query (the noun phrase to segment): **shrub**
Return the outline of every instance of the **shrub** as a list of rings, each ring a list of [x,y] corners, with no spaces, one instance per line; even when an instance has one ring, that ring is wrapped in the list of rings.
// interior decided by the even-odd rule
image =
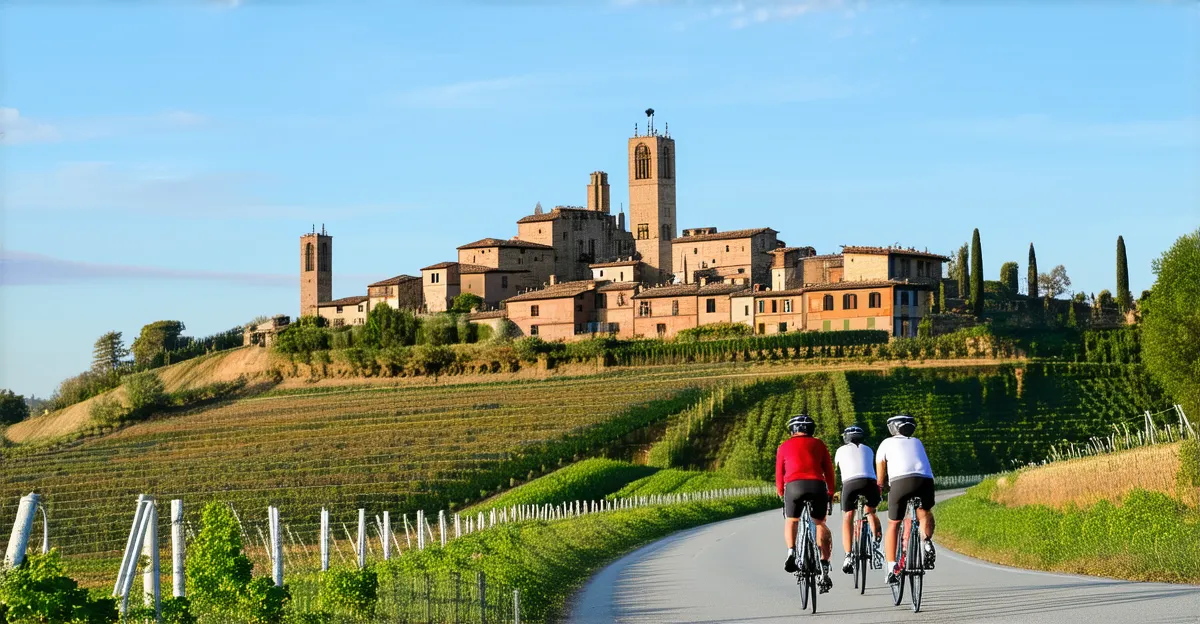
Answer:
[[[115,599],[109,598],[91,598],[86,590],[78,587],[76,581],[64,575],[59,554],[56,549],[46,554],[32,554],[23,565],[0,574],[0,620],[13,623],[66,623],[99,624],[117,621],[118,615]]]
[[[280,624],[284,618],[286,606],[291,597],[289,588],[276,586],[269,577],[256,577],[244,589],[241,596],[242,614],[253,624]]]
[[[458,343],[458,331],[457,315],[450,313],[439,313],[425,318],[420,327],[418,343],[426,345],[443,345]]]
[[[190,600],[186,597],[167,597],[162,600],[161,604],[162,624],[195,624],[198,620],[192,612]]]
[[[126,393],[131,411],[139,415],[145,415],[164,405],[167,399],[162,382],[154,372],[144,372],[130,377],[126,383]]]
[[[201,527],[199,533],[188,546],[186,565],[186,575],[191,600],[201,610],[218,615],[236,613],[243,590],[251,581],[252,563],[242,551],[242,543],[239,523],[228,505],[214,501],[207,504],[202,511]]]
[[[753,335],[753,328],[749,325],[738,323],[713,323],[685,329],[677,333],[676,342],[694,342],[734,338]]]
[[[22,395],[16,395],[12,390],[0,390],[0,426],[20,422],[29,416],[29,407]]]
[[[468,313],[482,305],[483,299],[476,294],[467,292],[457,295],[454,299],[451,306],[451,311],[461,313]]]
[[[423,344],[412,348],[408,362],[408,370],[415,374],[422,375],[437,375],[443,373],[447,367],[455,362],[455,353],[453,349],[445,346]]]
[[[379,578],[377,574],[371,567],[358,570],[330,570],[324,573],[323,583],[319,593],[319,603],[324,611],[336,614],[342,614],[357,618],[373,618],[378,601]]]
[[[114,427],[128,419],[129,411],[116,397],[106,396],[95,399],[89,409],[89,416],[94,424],[101,427]]]

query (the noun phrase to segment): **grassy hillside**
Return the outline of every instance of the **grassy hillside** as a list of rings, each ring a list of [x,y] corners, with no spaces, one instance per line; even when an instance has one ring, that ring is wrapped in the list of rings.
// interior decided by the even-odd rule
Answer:
[[[938,506],[938,538],[957,551],[996,562],[1040,569],[1132,579],[1200,583],[1200,512],[1193,503],[1200,485],[1200,445],[1194,440],[1167,446],[1125,451],[1111,455],[1083,458],[1028,469],[989,480]],[[1144,461],[1153,461],[1155,472],[1166,473],[1166,478],[1122,467],[1132,465],[1146,468]],[[1119,494],[1097,493],[1098,484]],[[1057,485],[1051,490],[1040,490],[1050,480]],[[1166,472],[1166,466],[1179,467],[1176,473]],[[1172,456],[1175,462],[1158,463]]]

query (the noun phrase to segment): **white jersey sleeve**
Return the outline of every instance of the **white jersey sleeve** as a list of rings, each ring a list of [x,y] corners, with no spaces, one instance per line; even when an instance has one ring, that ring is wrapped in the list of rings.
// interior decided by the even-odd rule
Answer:
[[[876,475],[874,463],[874,454],[868,445],[846,444],[838,449],[835,456],[835,463],[840,473],[843,483],[855,479],[875,479]]]

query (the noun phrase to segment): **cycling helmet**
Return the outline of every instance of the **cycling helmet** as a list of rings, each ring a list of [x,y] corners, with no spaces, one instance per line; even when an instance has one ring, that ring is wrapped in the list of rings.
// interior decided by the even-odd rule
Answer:
[[[787,428],[790,434],[802,433],[812,435],[815,430],[815,422],[810,416],[805,413],[794,416],[787,422]]]
[[[899,435],[910,438],[915,431],[916,426],[916,422],[914,418],[907,414],[897,414],[887,420],[887,427],[889,432],[893,435]]]
[[[848,444],[860,444],[865,440],[866,434],[862,428],[856,425],[853,425],[843,430],[842,435],[844,442]]]

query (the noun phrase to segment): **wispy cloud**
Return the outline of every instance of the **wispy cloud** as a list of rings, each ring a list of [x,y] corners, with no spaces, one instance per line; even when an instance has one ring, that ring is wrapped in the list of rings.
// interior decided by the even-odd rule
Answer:
[[[565,79],[541,75],[519,75],[504,77],[457,82],[448,84],[415,88],[401,93],[394,98],[395,103],[403,107],[430,109],[474,109],[493,108],[528,100],[533,93],[555,84],[562,84]]]
[[[206,120],[204,116],[193,112],[176,110],[147,115],[101,117],[96,118],[52,120],[28,116],[15,107],[0,107],[0,142],[7,146],[82,141],[140,132],[191,127],[203,124]]]
[[[0,250],[0,284],[7,286],[35,286],[115,280],[200,280],[261,287],[295,287],[299,277],[292,275],[207,271],[86,262],[61,259],[41,254],[10,250]]]
[[[6,180],[6,209],[14,211],[59,212],[91,212],[107,214],[144,214],[190,218],[272,217],[282,215],[318,218],[327,213],[327,206],[307,206],[281,202],[269,198],[275,180],[266,175],[242,171],[193,171],[161,166],[123,166],[106,162],[74,162],[62,164],[51,170],[10,172]],[[405,209],[396,205],[357,205],[337,209],[340,215],[365,215]]]
[[[697,23],[716,20],[725,22],[732,28],[739,29],[762,24],[789,21],[818,12],[840,11],[846,17],[853,17],[865,10],[867,4],[862,0],[855,1],[847,0],[750,0],[705,2],[692,0],[611,0],[616,7],[650,6],[677,7],[695,9],[693,13],[676,25],[680,28],[686,28]]]
[[[985,140],[1056,144],[1121,144],[1150,147],[1184,147],[1200,145],[1200,116],[1175,119],[1102,122],[1058,119],[1042,114],[1027,114],[1000,118],[933,122],[930,127],[943,133]]]

